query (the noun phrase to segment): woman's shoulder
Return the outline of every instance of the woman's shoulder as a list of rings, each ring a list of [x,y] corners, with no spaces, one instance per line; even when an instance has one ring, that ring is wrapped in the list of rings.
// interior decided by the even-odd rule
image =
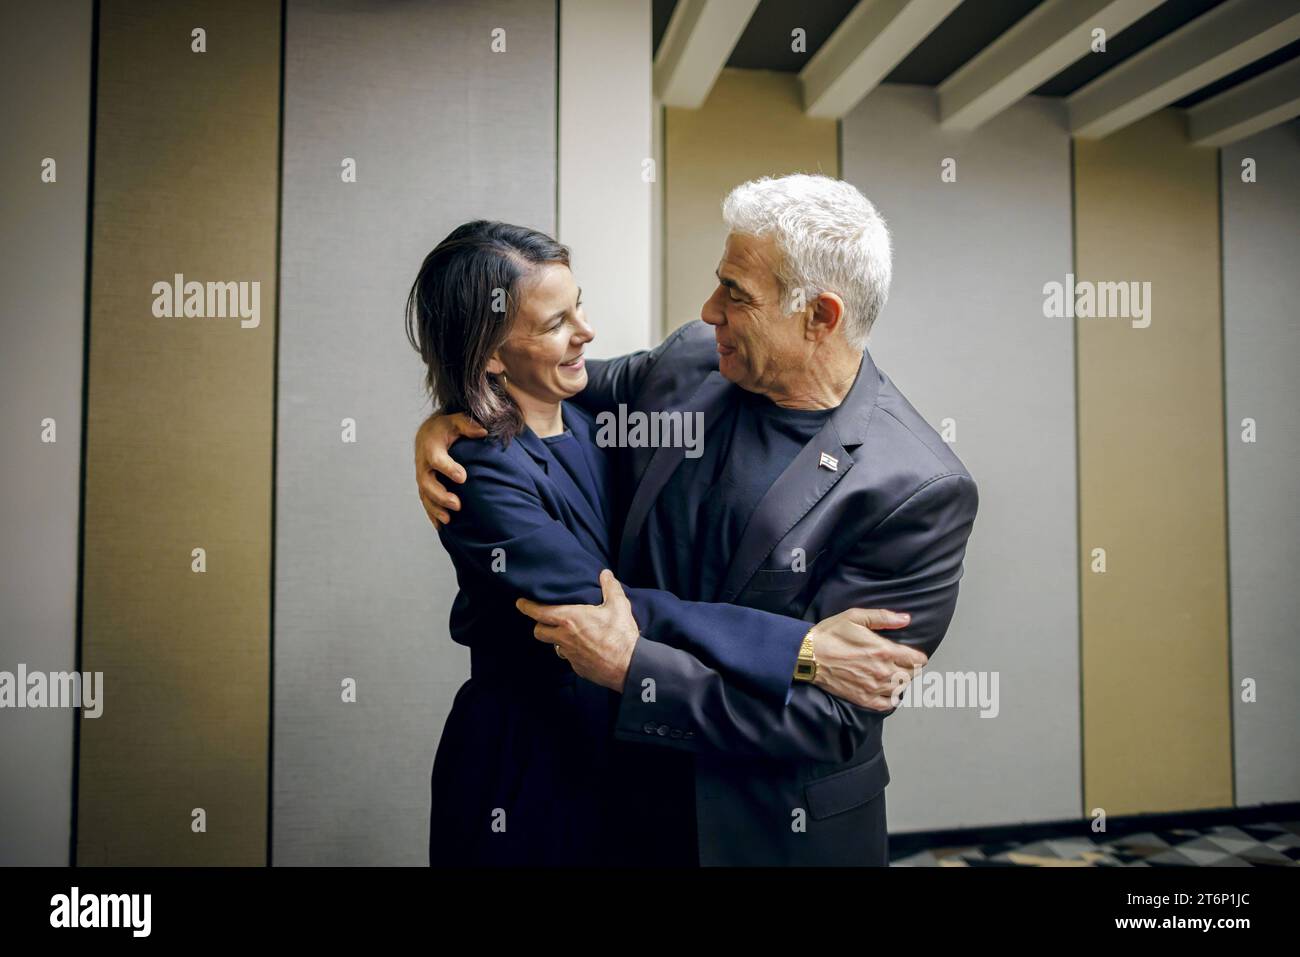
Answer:
[[[489,436],[480,438],[462,437],[449,448],[450,456],[464,466],[485,466],[495,469],[515,470],[521,465],[515,447],[517,441],[506,443],[503,439]]]
[[[460,498],[463,505],[471,510],[495,512],[508,502],[538,498],[538,480],[527,454],[514,439],[507,445],[500,440],[489,437],[481,438],[462,437],[450,447],[449,454],[467,472],[464,484],[444,479],[445,486]],[[488,517],[486,512],[479,517]]]

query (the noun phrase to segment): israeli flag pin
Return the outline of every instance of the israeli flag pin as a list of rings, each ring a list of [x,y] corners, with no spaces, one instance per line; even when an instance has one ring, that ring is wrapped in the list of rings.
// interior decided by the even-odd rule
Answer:
[[[834,471],[838,471],[838,459],[824,452],[820,453],[819,467]]]

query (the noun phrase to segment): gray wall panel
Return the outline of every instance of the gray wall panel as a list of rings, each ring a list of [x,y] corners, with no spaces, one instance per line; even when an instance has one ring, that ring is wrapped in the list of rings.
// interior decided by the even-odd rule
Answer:
[[[1295,588],[1300,557],[1300,477],[1295,466],[1300,457],[1300,382],[1295,374],[1300,357],[1300,281],[1295,268],[1296,238],[1300,233],[1300,122],[1293,121],[1222,149],[1223,274],[1232,668],[1234,711],[1236,802],[1241,805],[1300,800],[1300,704],[1293,690],[1300,684],[1300,657],[1296,653],[1295,623],[1300,619],[1300,592]],[[1241,701],[1241,682],[1249,677],[1257,683],[1257,701]],[[1241,163],[1246,158],[1255,159],[1257,182],[1243,183]],[[1242,441],[1243,419],[1255,419],[1257,434],[1254,444]]]
[[[980,485],[981,505],[968,551],[957,614],[928,671],[998,671],[999,714],[981,719],[978,710],[899,709],[886,724],[886,749],[893,777],[888,800],[891,831],[898,831],[1069,818],[1081,813],[1073,330],[1068,320],[1044,318],[1042,286],[1050,280],[1063,281],[1071,266],[1070,158],[1057,104],[1030,97],[972,133],[945,133],[937,127],[933,90],[890,85],[873,91],[842,123],[842,174],[876,203],[895,237],[892,295],[868,343],[874,358],[935,428],[950,416],[956,423],[955,449]],[[956,182],[941,182],[941,162],[950,157],[958,161]]]
[[[77,567],[92,38],[92,4],[87,0],[62,0],[7,9],[0,39],[0,124],[5,143],[0,151],[0,357],[0,561],[0,670],[14,672],[21,662],[31,671],[71,671],[75,666]],[[7,710],[0,714],[0,765],[6,778],[0,790],[0,865],[67,865],[71,817],[72,759],[75,712],[55,709]],[[56,160],[56,182],[42,182],[42,160]],[[55,419],[55,443],[42,442],[42,419]]]
[[[468,656],[446,634],[454,574],[415,495],[411,456],[413,431],[427,408],[421,388],[423,365],[404,339],[402,313],[406,294],[424,255],[456,224],[482,216],[554,230],[556,29],[554,5],[517,0],[425,4],[290,1],[287,13],[276,537],[273,863],[279,864],[426,864],[430,773],[436,743],[455,691],[468,674]],[[358,182],[342,183],[340,163],[346,156],[357,160]],[[357,681],[358,703],[341,703],[340,685],[346,677]],[[357,443],[342,443],[340,421],[357,420]],[[506,30],[506,53],[491,52],[491,31]]]

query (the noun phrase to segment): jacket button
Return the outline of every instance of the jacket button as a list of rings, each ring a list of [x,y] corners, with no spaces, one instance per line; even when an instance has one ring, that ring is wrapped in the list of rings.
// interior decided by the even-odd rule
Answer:
[[[644,733],[652,735],[656,733],[656,725],[652,722],[646,722],[643,726]]]
[[[669,725],[663,724],[658,726],[657,730],[658,736],[667,736],[669,729]]]
[[[684,735],[684,739],[692,739],[696,734],[692,731],[686,731]]]
[[[680,729],[672,729],[670,733],[670,737],[674,739],[679,739],[683,737],[683,731]]]

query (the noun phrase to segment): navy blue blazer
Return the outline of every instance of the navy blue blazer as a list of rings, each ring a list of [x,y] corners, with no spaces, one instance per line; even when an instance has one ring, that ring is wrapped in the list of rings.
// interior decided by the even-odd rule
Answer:
[[[957,456],[865,352],[850,392],[760,501],[729,561],[718,600],[815,622],[853,607],[890,609],[911,614],[908,628],[886,632],[889,638],[920,648],[932,658],[954,616],[966,547],[978,506],[977,485]],[[858,708],[806,682],[794,686],[784,707],[754,694],[702,658],[664,643],[638,641],[616,718],[616,739],[689,754],[694,770],[699,861],[703,864],[886,864],[887,850],[884,790],[890,778],[881,738],[886,713]],[[678,330],[657,347],[607,361],[588,360],[588,387],[576,398],[589,412],[701,412],[706,439],[740,391],[719,374],[714,332],[697,320]],[[646,517],[685,454],[682,448],[626,448],[615,458],[617,483],[632,490],[619,536],[617,572],[625,584],[653,586],[655,581],[629,581],[640,548],[665,549]],[[654,678],[658,694],[649,702],[634,692],[644,678]],[[733,632],[727,640],[746,652],[751,648],[747,632]],[[807,557],[804,571],[794,569],[795,550]]]
[[[604,832],[592,823],[606,813],[602,789],[620,696],[574,676],[569,665],[533,635],[534,623],[513,606],[520,595],[547,604],[601,604],[600,570],[614,567],[609,530],[616,519],[609,498],[610,463],[595,442],[591,415],[566,402],[562,413],[594,478],[594,488],[579,488],[540,438],[528,428],[507,445],[488,439],[462,439],[454,449],[469,478],[457,489],[463,508],[438,533],[455,567],[459,589],[451,611],[450,636],[471,650],[471,678],[457,695],[435,758],[429,859],[436,864],[591,863]],[[774,707],[781,707],[789,693],[797,652],[809,624],[799,618],[736,605],[683,601],[665,591],[625,586],[642,638],[678,649]]]

